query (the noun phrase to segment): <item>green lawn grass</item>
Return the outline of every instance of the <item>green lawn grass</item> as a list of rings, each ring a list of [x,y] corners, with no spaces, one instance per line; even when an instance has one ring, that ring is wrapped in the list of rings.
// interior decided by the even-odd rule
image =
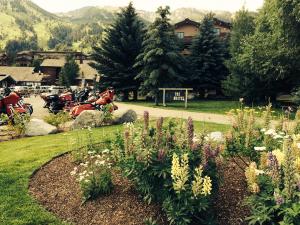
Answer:
[[[240,102],[236,101],[218,100],[198,100],[188,101],[188,108],[184,108],[184,102],[180,101],[175,102],[175,101],[167,103],[165,104],[168,106],[163,106],[161,102],[157,107],[153,102],[141,100],[137,101],[128,101],[123,103],[150,107],[156,108],[160,108],[174,110],[181,110],[193,112],[213,113],[216,114],[225,114],[231,110],[232,109],[236,109],[241,107],[241,106]],[[278,117],[279,115],[283,113],[282,109],[280,108],[274,108],[274,116]],[[257,110],[260,110],[258,105],[253,106],[249,105],[248,107],[253,107]],[[263,107],[267,105],[265,105],[261,105],[260,107]]]
[[[69,141],[72,138],[76,138],[78,134],[78,130],[73,132],[63,133],[39,137],[26,138],[0,143],[0,224],[6,225],[15,224],[41,225],[46,224],[65,224],[41,207],[28,193],[28,187],[30,175],[38,168],[55,156],[66,152],[70,150]],[[93,129],[93,135],[98,142],[113,138],[114,133],[122,129],[121,125],[115,126]],[[210,123],[195,122],[195,127],[196,133],[203,130],[214,131],[226,131],[230,126]],[[79,133],[86,132],[84,131],[79,131]]]

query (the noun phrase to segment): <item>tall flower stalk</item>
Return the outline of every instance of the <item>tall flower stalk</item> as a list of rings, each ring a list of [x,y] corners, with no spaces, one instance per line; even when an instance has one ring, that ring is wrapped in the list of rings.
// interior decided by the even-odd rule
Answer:
[[[144,111],[144,131],[148,132],[149,128],[149,112],[148,111]]]
[[[163,117],[160,117],[157,121],[156,126],[157,130],[156,133],[157,131],[156,138],[156,143],[157,147],[160,147],[162,140],[162,131],[163,121]]]
[[[187,123],[187,131],[188,145],[191,150],[193,146],[194,130],[194,126],[193,121],[191,117],[189,117]]]
[[[295,182],[295,174],[296,174],[294,161],[295,161],[293,154],[292,147],[292,143],[290,139],[286,139],[288,140],[285,140],[284,147],[285,157],[283,165],[284,177],[284,191],[286,195],[288,200],[292,199],[294,194]]]

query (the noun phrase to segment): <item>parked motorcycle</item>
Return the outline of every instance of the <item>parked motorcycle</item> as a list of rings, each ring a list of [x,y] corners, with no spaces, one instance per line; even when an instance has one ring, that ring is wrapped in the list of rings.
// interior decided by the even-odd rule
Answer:
[[[76,93],[75,94],[70,91],[62,94],[61,95],[55,94],[41,95],[42,98],[45,102],[44,108],[48,108],[50,112],[56,114],[60,111],[63,110],[68,111],[75,106],[78,102],[82,102],[88,99],[89,94],[91,90],[85,89],[81,91]]]
[[[114,89],[110,88],[105,91],[99,94],[98,98],[95,98],[95,95],[94,97],[89,99],[89,102],[82,103],[72,108],[72,109],[70,112],[70,116],[72,116],[72,118],[76,118],[82,112],[86,110],[103,110],[106,105],[111,104],[110,112],[118,109],[119,108],[115,105],[113,103],[114,93],[115,95]]]
[[[5,114],[11,119],[13,119],[13,116],[16,112],[22,114],[27,114],[31,115],[33,112],[33,108],[31,104],[25,103],[24,103],[23,99],[20,94],[19,94],[16,92],[11,92],[10,89],[7,88],[3,96],[0,96],[0,114]]]

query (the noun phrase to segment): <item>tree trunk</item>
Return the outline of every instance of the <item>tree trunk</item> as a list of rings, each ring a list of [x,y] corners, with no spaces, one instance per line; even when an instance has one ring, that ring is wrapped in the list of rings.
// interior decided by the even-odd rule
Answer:
[[[156,93],[155,96],[155,105],[158,106],[159,102],[159,93]]]
[[[133,92],[133,100],[136,101],[138,100],[138,92],[139,91],[135,90]]]
[[[123,94],[123,101],[128,101],[129,99],[129,92],[128,91],[124,91]]]

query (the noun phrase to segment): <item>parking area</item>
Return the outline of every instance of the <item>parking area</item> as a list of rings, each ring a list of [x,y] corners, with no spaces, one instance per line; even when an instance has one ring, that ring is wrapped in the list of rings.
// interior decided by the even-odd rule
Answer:
[[[26,103],[30,103],[33,107],[33,111],[32,118],[42,119],[46,116],[49,115],[48,109],[44,108],[43,109],[44,102],[42,98],[38,95],[32,95],[29,97],[24,98],[24,100]]]

